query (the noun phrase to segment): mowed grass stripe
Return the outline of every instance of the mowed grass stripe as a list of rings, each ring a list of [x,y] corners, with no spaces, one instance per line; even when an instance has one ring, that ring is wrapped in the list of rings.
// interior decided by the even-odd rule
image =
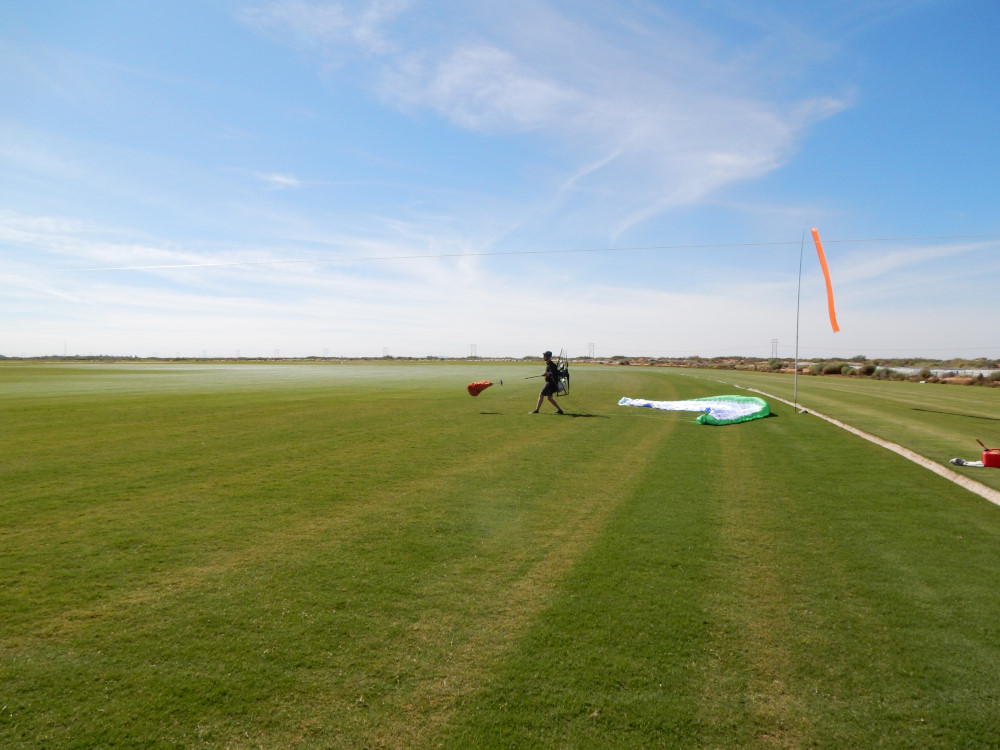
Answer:
[[[718,663],[746,665],[745,689],[710,690],[712,696],[744,696],[718,713],[735,718],[747,746],[922,747],[988,747],[998,725],[987,700],[967,698],[968,684],[998,686],[996,628],[990,624],[1000,613],[1000,605],[983,573],[1000,563],[1000,555],[988,540],[998,538],[993,510],[947,482],[893,455],[817,423],[793,419],[779,427],[795,425],[798,439],[788,444],[781,460],[790,466],[814,464],[808,472],[782,471],[748,484],[746,474],[774,454],[747,440],[731,464],[734,491],[725,505],[720,533],[719,578],[735,584],[731,592],[721,592],[710,622],[731,624],[724,639],[729,655]],[[992,630],[993,635],[957,646],[940,637],[948,619],[956,615],[976,621]],[[871,476],[891,478],[872,489]],[[820,457],[805,446],[825,446]]]
[[[48,485],[24,481],[11,514],[12,542],[20,541],[30,550],[33,536],[56,535],[60,546],[33,545],[40,559],[34,571],[45,578],[60,570],[67,575],[93,575],[87,568],[72,565],[75,553],[85,556],[94,549],[110,554],[108,532],[122,529],[126,536],[117,541],[136,555],[151,559],[158,552],[182,558],[186,548],[198,562],[166,570],[162,581],[139,579],[135,594],[125,593],[125,601],[139,600],[233,567],[248,564],[264,550],[306,542],[309,536],[364,525],[390,511],[404,515],[406,498],[420,489],[414,484],[423,478],[433,484],[446,483],[450,474],[482,461],[502,460],[505,442],[489,440],[489,426],[479,435],[488,445],[479,446],[454,437],[463,429],[452,420],[416,419],[412,411],[400,416],[397,404],[376,404],[347,409],[339,402],[325,404],[321,395],[291,397],[257,396],[199,413],[197,421],[174,399],[174,409],[156,402],[145,412],[136,409],[130,435],[104,434],[81,413],[67,411],[57,429],[72,426],[69,447],[58,462],[37,461],[37,473],[56,476]],[[76,435],[87,435],[89,450],[77,450]],[[421,451],[434,452],[434,461],[416,461]],[[23,582],[26,589],[42,590],[38,580]],[[65,593],[78,596],[84,593],[75,584]],[[107,409],[97,405],[97,424]],[[156,419],[156,430],[145,427]],[[45,554],[56,556],[48,565]]]
[[[259,499],[261,485],[296,484],[296,480],[316,477],[326,482],[318,489],[300,481],[287,501],[297,509],[304,495],[328,497],[394,480],[403,471],[433,471],[437,465],[421,463],[420,447],[449,448],[441,460],[463,460],[469,439],[456,437],[458,427],[449,415],[436,420],[431,410],[414,412],[411,405],[418,402],[407,386],[387,395],[385,403],[354,407],[354,393],[318,390],[290,393],[265,389],[252,393],[158,397],[155,393],[139,397],[91,398],[75,404],[51,404],[45,401],[37,408],[6,412],[14,428],[7,433],[5,477],[19,492],[6,495],[0,509],[7,521],[23,526],[38,515],[40,523],[52,523],[51,510],[77,525],[81,519],[78,506],[85,508],[86,519],[115,518],[135,507],[144,515],[156,511],[161,500],[175,498],[179,493],[212,490],[223,499]],[[263,510],[252,502],[243,507],[248,519]],[[380,396],[361,389],[361,402],[375,402]],[[139,498],[153,502],[130,506],[127,501]],[[19,473],[20,462],[30,466],[31,473]],[[488,427],[476,434],[488,439]],[[282,497],[267,498],[277,505]]]
[[[262,531],[243,523],[240,535],[226,534],[220,547],[213,549],[198,548],[198,553],[208,562],[171,568],[151,577],[141,578],[131,585],[105,588],[95,592],[96,603],[88,607],[58,611],[47,623],[35,624],[30,641],[17,644],[22,652],[34,642],[42,653],[70,655],[68,669],[99,672],[105,651],[99,652],[86,670],[75,661],[88,650],[75,648],[74,643],[112,643],[120,656],[142,654],[161,664],[170,664],[172,652],[197,650],[197,633],[216,620],[223,624],[227,618],[221,614],[210,616],[209,612],[233,612],[233,606],[226,601],[237,594],[248,614],[241,625],[219,626],[223,631],[265,629],[267,621],[274,622],[273,592],[259,587],[270,587],[282,580],[288,592],[297,591],[305,580],[315,581],[315,571],[324,567],[320,562],[329,558],[330,568],[349,567],[352,581],[372,576],[363,594],[357,592],[362,618],[372,617],[377,605],[365,600],[364,593],[373,592],[376,603],[396,594],[392,587],[414,587],[419,580],[420,565],[429,566],[420,559],[427,551],[386,547],[388,539],[418,547],[428,547],[434,556],[455,555],[456,539],[470,538],[469,528],[456,528],[456,518],[466,517],[465,522],[486,541],[488,555],[474,547],[473,563],[464,558],[451,574],[431,569],[431,587],[443,591],[456,585],[470,587],[487,598],[483,608],[494,622],[497,611],[509,610],[507,620],[515,624],[529,615],[529,602],[546,586],[551,586],[559,571],[569,563],[577,546],[584,544],[588,535],[575,527],[592,530],[603,511],[603,504],[613,502],[614,494],[602,489],[598,503],[585,492],[578,491],[578,483],[593,484],[593,478],[584,472],[579,479],[565,476],[565,470],[555,472],[559,482],[534,469],[539,458],[552,455],[577,467],[594,461],[612,490],[620,485],[614,464],[624,455],[645,452],[628,439],[623,440],[615,451],[607,452],[604,443],[599,442],[575,455],[572,443],[559,456],[556,430],[564,430],[574,424],[573,420],[533,423],[525,434],[523,423],[516,423],[517,441],[501,439],[512,428],[498,424],[492,428],[488,418],[475,414],[477,432],[467,435],[459,447],[447,435],[454,427],[454,410],[438,425],[430,414],[444,402],[438,402],[419,418],[411,408],[399,419],[365,408],[366,419],[379,423],[381,428],[359,439],[362,448],[347,451],[351,460],[367,456],[370,463],[352,466],[350,477],[361,476],[379,491],[364,496],[363,501],[354,504],[341,498],[328,514],[328,497],[323,491],[316,497],[302,493],[298,475],[311,471],[314,475],[323,444],[328,448],[333,444],[320,441],[320,447],[309,450],[300,449],[295,458],[284,458],[281,463],[284,480],[278,481],[273,477],[274,465],[258,467],[248,463],[246,456],[233,449],[213,451],[218,495],[203,495],[204,500],[229,507],[229,511],[208,526],[199,524],[193,546],[201,539],[217,540],[224,521],[236,510],[232,503],[238,502],[240,511],[246,515],[259,517],[267,508],[272,495],[286,497],[287,504],[300,506],[295,512],[286,507],[283,513],[270,519],[273,529]],[[324,415],[307,398],[303,410],[294,409],[294,400],[277,399],[273,404],[255,407],[253,420],[269,435],[269,444],[277,450],[284,443],[307,443],[312,432],[304,421],[308,413],[317,415],[321,422]],[[405,425],[417,426],[421,444],[436,443],[448,449],[445,457],[430,465],[408,460],[399,465],[386,461],[398,449],[375,445],[389,434],[409,458],[419,451]],[[179,486],[153,490],[137,500],[154,513],[156,507],[176,506],[203,491],[197,480],[194,484],[200,488],[192,493],[190,482],[180,481]],[[381,632],[366,619],[355,628],[362,640],[369,641],[372,652],[381,653],[387,641],[404,641],[397,626]],[[500,590],[514,601],[507,604],[490,598],[491,586],[473,585],[471,575],[477,566],[490,575],[497,575],[494,569],[501,562],[510,570],[499,579]],[[235,498],[225,491],[234,478],[225,471],[230,462],[255,475],[272,476],[271,483],[264,492],[251,491],[248,486],[259,487],[262,480],[236,483],[240,490]],[[368,701],[379,700],[365,687],[383,684],[380,674],[365,679],[366,670],[357,671],[363,683],[347,690],[347,708],[355,708],[357,698],[369,693]],[[93,477],[80,483],[84,487],[95,481],[97,488],[90,488],[92,502],[98,505],[121,505],[122,498],[113,496],[114,480],[100,486]],[[108,519],[115,516],[117,508],[105,508],[98,524],[91,513],[85,518],[73,513],[67,514],[76,522],[95,527],[82,543],[96,544],[95,535],[102,533]],[[217,412],[211,422],[225,425],[217,433],[230,439],[241,430]],[[394,566],[407,569],[414,578],[386,583]],[[192,676],[191,685],[204,685],[204,676],[213,672],[207,660],[201,674]],[[407,597],[421,614],[429,603],[426,596]],[[160,443],[170,444],[171,424],[167,419],[159,436]],[[268,428],[268,412],[281,413],[280,427]],[[470,634],[490,632],[473,622],[461,626]],[[323,725],[330,729],[330,706],[324,705],[316,714],[325,718]],[[302,691],[286,687],[289,705],[301,698]],[[185,625],[177,612],[194,612],[195,624]],[[176,665],[169,670],[172,684],[187,670]],[[441,616],[431,605],[432,615],[419,614],[424,624],[433,622]],[[143,694],[150,693],[151,685],[148,679],[132,688]],[[144,514],[117,518],[121,525],[131,524]],[[205,647],[214,653],[221,645],[210,638]],[[567,508],[557,501],[560,493],[569,493]],[[76,582],[91,583],[92,568]],[[401,723],[399,731],[414,732],[414,726]],[[465,647],[466,653],[475,654],[481,651],[473,645]],[[81,415],[69,414],[67,421],[78,421]],[[231,720],[225,719],[219,729],[223,733]],[[233,409],[230,403],[225,410],[230,413],[246,413]],[[82,593],[73,586],[72,596],[80,597]],[[184,430],[178,428],[183,440],[189,439]],[[164,628],[184,635],[161,633]],[[271,433],[272,429],[287,437],[278,438]],[[334,713],[334,725],[343,718]],[[337,612],[338,601],[333,601],[332,611]],[[185,420],[184,409],[175,411]],[[105,473],[95,467],[95,477]],[[181,536],[192,529],[178,529]],[[454,495],[452,501],[441,495]],[[341,602],[341,613],[348,606]],[[531,418],[519,414],[521,421]],[[470,519],[467,508],[475,512]],[[426,693],[428,688],[421,685],[420,690]],[[132,690],[125,693],[131,701]]]
[[[717,496],[732,489],[720,485],[715,465],[726,453],[735,433],[694,425],[693,416],[641,410],[624,410],[618,418],[631,421],[630,430],[650,421],[674,426],[670,434],[644,454],[631,456],[632,467],[639,472],[632,492],[617,507],[602,532],[553,597],[551,603],[502,666],[486,692],[471,699],[449,728],[445,747],[672,747],[698,736],[701,699],[700,655],[708,648],[708,613],[701,589],[712,554]],[[685,398],[709,394],[685,390],[690,386],[679,380],[656,398]],[[761,421],[740,427],[758,435],[768,427]]]
[[[690,415],[614,407],[620,395],[672,399],[724,393],[716,384],[638,368],[581,369],[566,408],[580,417],[528,416],[538,383],[491,389],[474,401],[463,392],[474,371],[431,367],[417,378],[339,389],[302,377],[294,388],[267,382],[237,391],[110,394],[79,399],[20,398],[38,415],[62,413],[34,434],[58,441],[60,430],[94,433],[94,465],[71,475],[72,495],[60,498],[56,482],[37,489],[22,473],[17,495],[3,498],[3,598],[14,614],[4,620],[0,680],[13,698],[0,726],[4,746],[364,747],[655,746],[684,747],[831,746],[989,747],[994,737],[1000,612],[991,584],[1000,548],[994,507],[841,430],[774,404],[777,417],[723,429],[697,426]],[[150,476],[129,475],[130,443],[158,463]],[[38,477],[62,458],[36,452]],[[162,427],[159,441],[146,435],[149,423]],[[195,437],[207,437],[205,449],[190,450]],[[145,419],[121,419],[116,407]]]
[[[460,567],[431,582],[436,594],[424,601],[434,601],[448,589],[460,588],[464,600],[459,609],[443,612],[432,608],[413,626],[419,639],[400,650],[404,654],[425,653],[433,644],[448,643],[451,647],[435,678],[417,683],[411,691],[382,697],[379,689],[365,701],[365,705],[382,703],[394,720],[387,722],[385,710],[373,718],[370,711],[358,711],[351,694],[340,704],[361,722],[361,736],[376,736],[379,743],[402,748],[436,743],[437,727],[454,712],[456,701],[483,684],[487,668],[499,659],[556,585],[564,571],[599,531],[600,525],[628,481],[629,471],[621,471],[622,459],[646,452],[630,434],[612,447],[602,443],[590,449],[557,439],[570,425],[556,421],[532,424],[529,429],[545,429],[543,443],[526,445],[513,465],[489,456],[485,475],[479,469],[470,473],[479,490],[456,498],[459,509],[475,498],[474,513],[499,514],[502,531],[493,530],[490,546],[501,545],[494,552],[459,561]],[[523,512],[525,497],[545,515],[546,535],[532,535],[531,528],[539,523]],[[329,699],[319,703],[319,716],[329,711]],[[656,443],[659,437],[646,437]]]
[[[638,466],[622,466],[622,456],[649,451],[664,438],[662,428],[637,436],[624,436],[618,444],[577,451],[573,466],[587,465],[588,470],[566,475],[557,471],[558,481],[542,472],[527,472],[514,484],[504,477],[510,470],[509,462],[474,474],[485,490],[433,498],[448,516],[488,517],[491,530],[476,549],[442,567],[417,586],[415,595],[422,603],[418,615],[395,640],[389,655],[384,648],[380,656],[389,668],[409,675],[407,689],[385,689],[394,682],[380,678],[354,691],[340,689],[315,701],[316,718],[323,717],[328,731],[349,715],[361,722],[362,736],[372,736],[391,747],[436,746],[442,726],[468,697],[483,689],[491,674],[550,599],[569,570],[601,534],[608,517],[631,490]],[[359,711],[354,693],[364,694],[366,702],[382,708],[374,722],[371,712]],[[413,664],[412,654],[440,653],[418,666]],[[527,446],[520,460],[537,459],[538,446]],[[334,705],[343,712],[338,718],[328,715]]]
[[[947,466],[951,457],[979,460],[981,449],[976,440],[981,439],[988,447],[1000,447],[1000,388],[963,385],[889,381],[833,376],[799,376],[798,383],[798,403],[878,437],[903,446],[937,463]],[[711,381],[719,380],[756,389],[793,401],[794,381],[792,375],[738,371],[687,371],[690,377]],[[1000,490],[1000,472],[962,469],[961,474],[994,489]]]
[[[998,729],[991,696],[1000,694],[998,619],[1000,608],[989,574],[1000,562],[998,525],[993,507],[902,459],[817,420],[800,420],[779,404],[776,418],[725,429],[679,434],[655,456],[643,488],[621,505],[598,540],[502,670],[491,691],[462,713],[446,746],[779,747],[991,747]],[[718,461],[707,461],[713,442]]]

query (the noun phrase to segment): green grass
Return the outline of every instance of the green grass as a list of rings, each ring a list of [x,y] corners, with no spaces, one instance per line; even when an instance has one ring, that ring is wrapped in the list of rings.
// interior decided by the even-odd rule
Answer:
[[[935,462],[946,465],[952,456],[979,461],[982,449],[976,441],[980,440],[989,447],[1000,447],[1000,388],[909,382],[878,381],[870,379],[823,376],[799,376],[797,386],[792,375],[736,371],[687,371],[691,376],[711,381],[716,378],[734,384],[758,389],[837,419],[883,439],[902,445]],[[1000,491],[1000,472],[990,470],[960,469],[963,474]]]
[[[562,404],[572,416],[532,415],[540,366],[484,363],[463,365],[163,366],[1,366],[0,373],[0,747],[411,747],[993,747],[1000,732],[1000,601],[993,582],[1000,565],[1000,509],[885,450],[775,401],[772,418],[729,427],[698,426],[691,415],[616,407],[619,396],[679,400],[733,391],[701,376],[638,368],[575,368],[573,392]],[[934,391],[896,388],[845,393],[841,400],[906,445],[908,393],[918,394],[927,411],[975,414],[989,406],[959,401],[942,408]],[[505,379],[474,400],[463,392],[466,382]],[[953,398],[986,390],[937,386]],[[813,408],[833,414],[836,392]]]

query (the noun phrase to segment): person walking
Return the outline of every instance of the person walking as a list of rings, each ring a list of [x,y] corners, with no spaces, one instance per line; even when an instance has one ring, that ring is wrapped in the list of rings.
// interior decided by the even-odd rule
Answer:
[[[544,399],[548,399],[556,409],[556,414],[565,414],[552,396],[559,391],[559,372],[557,364],[552,359],[552,351],[544,351],[543,356],[546,363],[546,369],[543,375],[545,381],[542,389],[539,394],[535,409],[529,413],[534,414],[538,413]]]

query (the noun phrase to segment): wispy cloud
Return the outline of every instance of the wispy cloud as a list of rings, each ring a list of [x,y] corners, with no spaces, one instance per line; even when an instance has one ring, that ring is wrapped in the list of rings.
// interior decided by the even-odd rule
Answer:
[[[194,263],[202,256],[163,245],[140,241],[121,229],[86,221],[52,216],[20,214],[9,210],[0,212],[0,247],[18,248],[22,255],[12,263],[18,268],[49,271],[59,269],[70,269],[88,266],[121,266],[160,263]]]
[[[638,253],[615,256],[637,284],[577,278],[570,263],[561,275],[531,273],[531,264],[496,258],[425,257],[419,260],[330,262],[302,247],[267,248],[208,246],[191,249],[156,240],[137,241],[125,232],[87,222],[7,213],[0,216],[0,246],[19,246],[27,255],[1,276],[0,314],[12,320],[31,314],[34,324],[22,334],[16,325],[4,333],[9,351],[59,350],[66,340],[75,352],[222,354],[268,354],[277,347],[287,354],[378,354],[385,345],[394,355],[461,354],[476,342],[482,355],[503,355],[552,346],[550,339],[531,341],[526,332],[538,330],[540,310],[558,324],[557,337],[581,354],[587,341],[618,348],[602,354],[717,355],[761,350],[771,336],[793,342],[796,287],[794,267],[780,273],[754,269],[747,261],[713,271],[675,269],[672,285],[649,283],[651,255]],[[850,331],[860,353],[870,346],[864,337],[918,347],[921,335],[948,342],[949,334],[924,325],[896,335],[907,309],[892,300],[931,293],[936,278],[973,290],[985,261],[995,256],[996,242],[958,242],[919,247],[867,247],[843,253],[835,243],[829,247],[842,327]],[[839,345],[828,337],[819,275],[807,270],[802,317],[805,344]],[[398,225],[395,240],[341,237],[364,258],[408,255],[422,227]],[[81,266],[100,262],[111,264],[160,262],[187,263],[187,267],[82,273]],[[974,300],[938,300],[926,295],[923,305],[974,306]],[[134,342],[156,342],[145,349]],[[681,328],[668,322],[686,320]]]
[[[394,48],[384,33],[384,27],[405,11],[410,4],[409,0],[371,0],[359,3],[340,2],[326,3],[297,0],[277,0],[266,4],[243,9],[238,15],[242,21],[302,50],[319,55],[327,61],[358,52],[370,54],[389,54]],[[344,49],[344,45],[350,45],[351,49]]]
[[[0,82],[13,106],[1,123],[0,316],[33,324],[4,327],[5,350],[61,350],[60,325],[104,352],[155,339],[160,350],[232,349],[315,353],[324,348],[350,353],[462,354],[476,341],[480,352],[515,353],[554,346],[541,322],[558,310],[558,338],[579,352],[590,340],[624,354],[767,352],[769,338],[792,339],[799,228],[820,223],[827,241],[876,216],[913,216],[935,198],[895,192],[876,207],[878,185],[859,185],[852,170],[877,148],[886,184],[913,176],[902,165],[916,141],[872,143],[860,123],[886,116],[885,102],[821,130],[806,160],[782,172],[821,124],[853,105],[865,88],[864,65],[882,50],[865,30],[907,11],[904,0],[799,3],[702,0],[688,3],[528,0],[243,0],[239,28],[213,10],[176,14],[171,29],[154,28],[142,10],[122,20],[121,34],[98,46],[36,20],[1,60],[11,63]],[[997,248],[969,241],[828,247],[843,334],[853,347],[951,342],[956,320],[979,320],[975,301],[993,298]],[[828,330],[821,278],[809,280],[803,331]],[[962,188],[948,173],[938,187],[955,190],[949,205],[984,216],[981,182]],[[212,42],[200,56],[169,55],[184,24],[194,24]],[[685,250],[561,255],[515,255],[512,251],[591,249],[614,245]],[[921,321],[905,341],[898,326],[906,319]],[[946,304],[949,315],[923,315],[929,306]],[[103,17],[81,10],[78,16],[99,27]],[[841,145],[855,160],[841,164]],[[950,298],[935,287],[946,279]],[[248,40],[247,28],[268,41]]]
[[[740,56],[709,37],[694,45],[689,27],[678,18],[622,9],[610,28],[595,27],[602,19],[587,2],[578,18],[566,16],[547,3],[521,3],[504,16],[489,2],[492,13],[464,14],[451,6],[457,26],[415,44],[400,28],[407,20],[407,3],[313,4],[285,1],[262,6],[242,16],[258,28],[290,35],[291,43],[343,57],[347,46],[378,60],[378,66],[367,65],[362,78],[387,104],[410,112],[431,111],[458,128],[491,136],[531,132],[548,140],[551,148],[566,165],[566,174],[554,177],[550,190],[564,193],[570,184],[576,192],[575,204],[588,214],[604,218],[610,238],[620,237],[632,227],[673,208],[697,203],[729,184],[761,176],[782,166],[809,127],[851,105],[850,93],[834,92],[779,98],[764,93],[763,81],[781,77],[786,60],[756,55],[750,43]]]
[[[553,130],[558,122],[569,123],[584,115],[588,102],[570,87],[528,67],[509,52],[489,44],[467,44],[445,51],[442,57],[435,59],[419,54],[408,55],[397,61],[385,74],[380,84],[381,93],[387,101],[408,108],[430,108],[463,129],[488,132],[513,132],[536,129]]]
[[[256,177],[264,182],[271,187],[277,189],[296,188],[303,185],[303,181],[292,175],[275,173],[255,173]]]
[[[874,241],[862,250],[853,252],[845,258],[844,281],[855,282],[883,279],[914,269],[929,283],[934,283],[934,274],[928,274],[927,268],[951,266],[972,274],[976,273],[975,261],[963,261],[963,256],[980,256],[983,252],[996,247],[998,242],[956,242],[903,246],[894,243],[880,252],[873,252]]]

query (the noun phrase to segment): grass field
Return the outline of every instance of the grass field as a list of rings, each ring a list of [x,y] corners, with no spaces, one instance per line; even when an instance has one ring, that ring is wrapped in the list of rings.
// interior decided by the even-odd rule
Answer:
[[[835,418],[883,439],[902,445],[944,466],[955,456],[977,461],[981,458],[980,440],[989,447],[1000,447],[1000,389],[996,388],[821,376],[799,376],[797,384],[791,375],[750,372],[716,371],[694,371],[694,377],[710,379],[719,378],[731,384],[762,390],[786,400]],[[1000,491],[1000,471],[960,469],[959,473]]]
[[[1000,509],[909,461],[776,401],[772,418],[722,428],[696,425],[694,415],[615,406],[621,396],[671,400],[734,392],[711,378],[778,392],[791,378],[620,367],[576,367],[566,415],[532,414],[541,365],[478,363],[418,365],[0,365],[0,747],[9,748],[500,748],[758,748],[995,748],[1000,734]],[[997,437],[998,393],[994,390],[811,378],[799,385],[802,403],[939,459],[975,455],[975,438]],[[473,379],[504,382],[471,399],[463,387]],[[974,478],[992,482],[999,471],[982,468]]]

